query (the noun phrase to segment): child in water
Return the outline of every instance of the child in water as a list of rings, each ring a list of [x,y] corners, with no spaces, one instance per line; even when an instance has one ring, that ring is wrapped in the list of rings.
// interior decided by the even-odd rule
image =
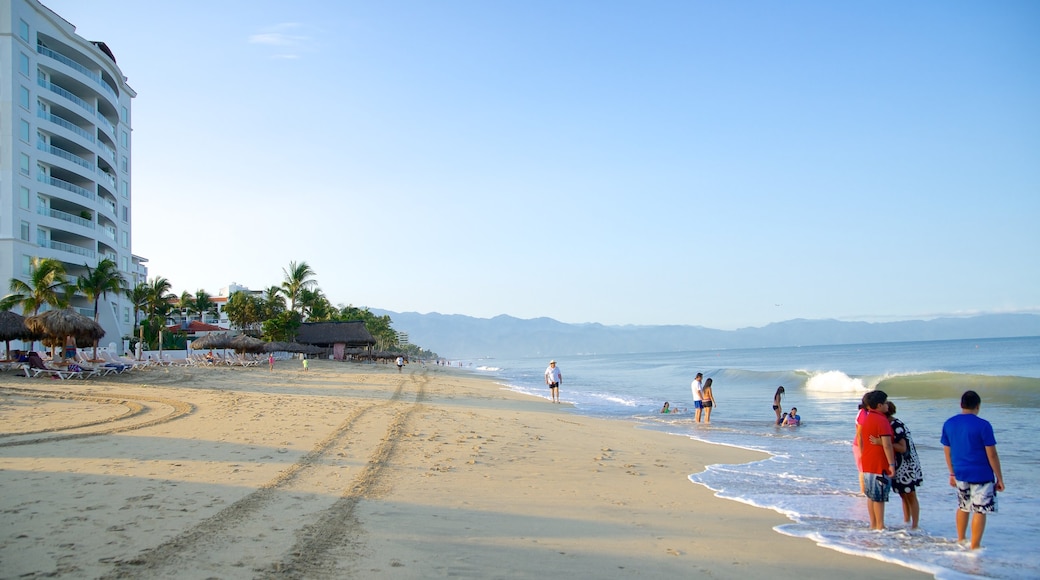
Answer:
[[[800,417],[797,413],[797,407],[792,407],[791,411],[787,413],[784,413],[782,420],[780,424],[783,426],[800,426]]]

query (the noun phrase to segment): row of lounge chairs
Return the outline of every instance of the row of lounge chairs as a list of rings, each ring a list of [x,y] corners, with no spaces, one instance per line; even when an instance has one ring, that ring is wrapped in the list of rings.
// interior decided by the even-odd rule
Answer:
[[[97,351],[102,360],[91,361],[86,359],[82,352],[78,352],[76,357],[63,367],[54,366],[45,361],[35,352],[30,352],[27,362],[21,364],[21,368],[26,377],[32,378],[47,377],[63,380],[76,379],[85,379],[97,376],[105,376],[149,366],[148,362],[130,360],[112,354],[106,351]]]
[[[214,352],[210,352],[205,354],[192,354],[187,357],[186,364],[197,367],[206,366],[258,366],[266,362],[266,358],[259,358],[254,355],[248,354],[228,353],[226,357]]]

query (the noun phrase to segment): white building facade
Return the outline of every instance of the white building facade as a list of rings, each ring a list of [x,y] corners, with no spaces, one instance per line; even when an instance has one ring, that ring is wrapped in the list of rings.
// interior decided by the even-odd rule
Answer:
[[[131,288],[147,279],[146,259],[132,254],[131,123],[131,101],[135,96],[107,45],[77,36],[75,27],[36,0],[5,0],[0,3],[0,223],[0,295],[6,293],[10,278],[28,279],[31,258],[55,258],[63,263],[71,282],[105,258],[113,260]],[[121,350],[123,337],[133,333],[133,307],[125,296],[109,293],[99,304],[99,321],[107,333],[101,344],[115,343]],[[93,304],[77,295],[72,306],[87,316],[93,316]]]

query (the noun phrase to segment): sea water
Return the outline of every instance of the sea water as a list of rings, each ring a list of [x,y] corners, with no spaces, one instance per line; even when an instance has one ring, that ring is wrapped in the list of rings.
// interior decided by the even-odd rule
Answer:
[[[1034,442],[1040,404],[1040,337],[824,346],[557,357],[564,378],[560,396],[577,414],[633,420],[645,427],[711,443],[765,451],[770,458],[749,464],[715,465],[689,476],[691,482],[712,489],[720,497],[784,513],[791,522],[776,528],[779,533],[805,537],[838,551],[889,561],[934,574],[938,577],[1040,578],[1040,459]],[[921,509],[920,529],[911,531],[904,522],[899,496],[893,493],[886,509],[886,532],[870,532],[851,449],[857,405],[865,391],[883,389],[897,405],[897,415],[909,428],[926,476],[918,492]],[[982,395],[981,416],[993,423],[1006,487],[998,496],[998,513],[989,515],[981,552],[973,552],[957,546],[954,525],[956,499],[950,486],[940,436],[943,422],[959,411],[959,395],[970,388]],[[549,399],[542,375],[549,360],[520,358],[473,361],[471,368],[492,376],[510,389]],[[712,379],[716,403],[711,425],[693,423],[690,382],[697,371]],[[786,387],[781,410],[797,407],[803,423],[798,427],[777,427],[771,401],[779,385]],[[692,412],[664,416],[658,412],[665,401]]]

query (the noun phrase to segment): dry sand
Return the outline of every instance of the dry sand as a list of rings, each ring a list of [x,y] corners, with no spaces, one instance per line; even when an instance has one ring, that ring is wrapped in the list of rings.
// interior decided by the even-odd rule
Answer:
[[[758,454],[638,429],[631,423],[574,416],[565,406],[512,393],[485,379],[438,367],[407,366],[403,374],[391,366],[313,361],[305,373],[297,362],[281,362],[274,368],[155,368],[82,382],[0,376],[0,578],[56,576],[75,578],[775,578],[925,578],[929,576],[881,562],[838,553],[771,530],[787,520],[776,513],[717,498],[686,478],[707,464],[744,462],[760,458]]]

